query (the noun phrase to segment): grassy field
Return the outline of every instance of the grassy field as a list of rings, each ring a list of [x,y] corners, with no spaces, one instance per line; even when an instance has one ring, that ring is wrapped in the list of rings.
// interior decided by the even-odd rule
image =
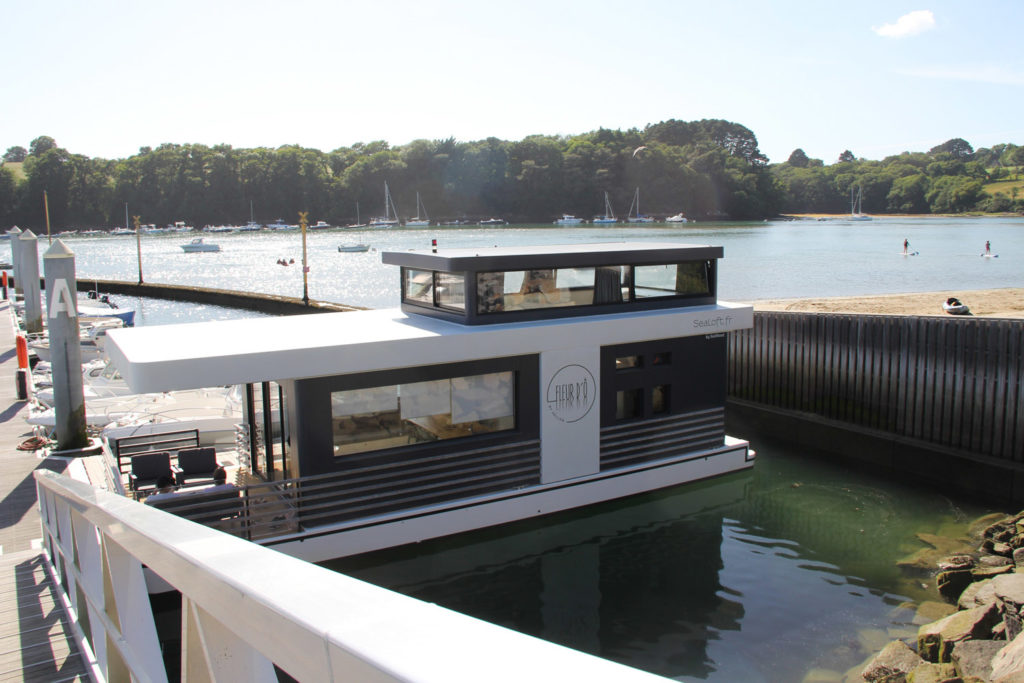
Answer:
[[[1024,197],[1024,176],[1018,176],[1015,178],[1007,179],[985,184],[983,188],[986,193],[993,195],[1001,193],[1008,197],[1012,198],[1017,197],[1017,198]],[[1016,194],[1013,193],[1016,188]]]

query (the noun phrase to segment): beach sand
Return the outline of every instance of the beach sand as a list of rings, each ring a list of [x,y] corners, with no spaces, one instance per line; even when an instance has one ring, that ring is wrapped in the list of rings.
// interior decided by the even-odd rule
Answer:
[[[924,315],[947,316],[941,305],[948,297],[955,297],[968,306],[973,315],[981,317],[1024,318],[1024,288],[1007,288],[1005,289],[953,291],[843,297],[758,300],[751,302],[755,310],[768,311],[785,311],[882,314],[893,315]]]

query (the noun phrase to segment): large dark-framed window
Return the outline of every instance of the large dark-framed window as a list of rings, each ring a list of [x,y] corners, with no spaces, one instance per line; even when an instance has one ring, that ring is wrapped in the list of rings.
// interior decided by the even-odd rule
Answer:
[[[515,440],[539,438],[538,395],[538,355],[529,355],[415,367],[358,374],[296,380],[294,387],[298,416],[304,427],[296,432],[298,457],[303,475],[345,470],[355,457],[372,454],[400,461],[403,453],[436,454],[441,457],[455,449],[480,447]],[[446,413],[437,407],[445,385],[450,392],[454,383],[454,400],[461,403]],[[404,388],[407,410],[403,418],[400,400],[396,409],[391,407],[391,390],[394,386]],[[341,431],[359,429],[369,447],[359,448],[360,438],[338,438]],[[362,395],[363,406],[337,410],[338,404]],[[506,381],[511,383],[511,395],[488,389]],[[487,405],[482,400],[485,396],[505,398]],[[508,400],[515,415],[507,416]],[[481,402],[473,406],[474,396]]]

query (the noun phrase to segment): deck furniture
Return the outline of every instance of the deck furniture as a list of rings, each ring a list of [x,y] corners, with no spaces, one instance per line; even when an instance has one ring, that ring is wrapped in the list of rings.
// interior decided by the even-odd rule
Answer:
[[[173,478],[169,451],[152,451],[131,456],[129,478],[129,488],[137,494],[147,489],[155,488],[156,482],[163,476]]]
[[[177,454],[177,464],[172,467],[177,487],[186,487],[209,484],[213,482],[213,473],[219,466],[216,459],[216,451],[214,447],[199,447],[179,450]]]

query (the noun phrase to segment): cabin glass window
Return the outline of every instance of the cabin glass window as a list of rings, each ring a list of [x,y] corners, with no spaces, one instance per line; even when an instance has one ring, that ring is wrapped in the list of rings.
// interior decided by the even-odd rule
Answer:
[[[639,418],[643,416],[643,389],[637,388],[635,389],[621,390],[616,393],[616,420],[626,420]]]
[[[433,271],[418,270],[409,268],[404,270],[405,279],[403,284],[404,296],[405,300],[427,304],[433,306],[434,302],[434,275]]]
[[[514,429],[516,425],[515,406],[515,375],[511,371],[331,392],[334,452],[337,456]]]
[[[669,398],[670,394],[670,385],[657,385],[652,388],[651,407],[651,413],[657,415],[669,412],[670,404]]]
[[[437,306],[465,311],[465,279],[463,273],[436,272],[436,292]]]
[[[633,271],[635,299],[641,299],[672,296],[703,295],[710,294],[709,261],[693,261],[672,264],[635,266]]]
[[[642,367],[642,357],[638,355],[629,355],[627,356],[617,357],[615,363],[616,371],[622,371]]]
[[[595,268],[576,268],[554,269],[549,268],[511,271],[478,273],[477,280],[478,303],[477,312],[482,314],[509,311],[518,311],[594,304],[594,294]]]

